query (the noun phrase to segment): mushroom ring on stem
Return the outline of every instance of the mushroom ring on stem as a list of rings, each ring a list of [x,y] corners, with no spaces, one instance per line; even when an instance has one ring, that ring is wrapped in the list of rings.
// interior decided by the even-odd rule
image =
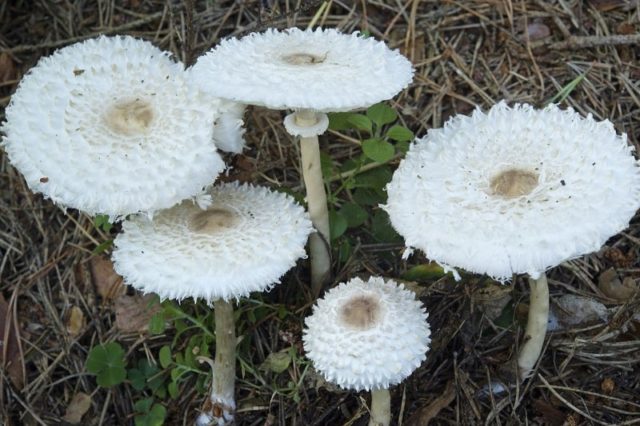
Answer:
[[[405,239],[407,246],[421,249],[431,259],[448,268],[458,267],[473,272],[486,274],[500,281],[508,280],[515,274],[527,273],[533,278],[527,340],[522,349],[520,375],[527,378],[539,355],[546,330],[548,306],[548,291],[546,281],[542,276],[546,270],[568,260],[597,250],[613,235],[625,229],[640,205],[640,169],[625,135],[618,135],[610,121],[597,122],[590,115],[584,118],[571,109],[561,110],[553,104],[539,111],[528,105],[516,105],[511,108],[501,101],[486,113],[476,110],[472,116],[455,116],[441,129],[433,129],[423,138],[415,141],[387,187],[388,201],[384,208],[389,214],[392,225]]]
[[[308,215],[290,196],[259,187],[229,183],[214,187],[208,192],[214,202],[205,209],[188,201],[158,213],[152,219],[142,214],[123,221],[123,232],[116,237],[113,256],[115,270],[124,277],[126,283],[144,292],[155,292],[163,299],[203,298],[214,305],[216,328],[216,353],[211,396],[196,424],[203,425],[215,420],[216,424],[225,424],[232,421],[235,408],[234,392],[236,340],[235,336],[232,299],[248,296],[250,292],[268,290],[279,282],[280,277],[296,264],[297,259],[305,256],[305,244],[312,228]]]
[[[389,387],[399,383],[412,373],[425,360],[430,341],[430,329],[427,320],[428,315],[413,293],[394,281],[372,276],[368,281],[355,278],[330,290],[316,303],[312,315],[305,319],[306,328],[303,337],[304,349],[316,368],[328,381],[347,389],[372,391],[371,426],[388,426],[391,418]]]
[[[200,194],[203,188],[213,182],[225,166],[213,142],[213,123],[219,114],[220,101],[206,97],[187,80],[183,65],[172,60],[169,55],[147,42],[127,36],[108,37],[102,36],[65,47],[42,59],[23,78],[6,111],[3,145],[12,164],[23,174],[30,189],[64,206],[78,209],[90,214],[106,214],[115,218],[138,212],[149,212],[170,207],[183,200]]]
[[[326,195],[319,162],[320,152],[317,137],[326,130],[328,123],[326,116],[317,113],[346,111],[368,107],[378,102],[392,98],[412,81],[413,71],[411,63],[397,51],[389,49],[385,44],[370,37],[364,38],[357,33],[343,34],[334,29],[303,30],[292,28],[282,31],[270,29],[262,33],[252,33],[240,39],[226,39],[198,60],[190,72],[197,84],[213,96],[248,104],[264,106],[273,109],[289,109],[300,111],[287,117],[284,124],[290,134],[301,137],[302,172],[306,188],[311,219],[319,235],[313,234],[310,249],[312,261],[312,289],[316,296],[330,275],[330,239]]]

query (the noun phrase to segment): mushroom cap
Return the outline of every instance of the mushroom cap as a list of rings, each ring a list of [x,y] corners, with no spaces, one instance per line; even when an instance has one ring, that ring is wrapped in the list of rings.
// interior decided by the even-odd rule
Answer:
[[[389,49],[385,43],[357,34],[343,34],[335,29],[300,30],[296,27],[281,31],[270,29],[262,33],[252,33],[240,39],[233,38],[224,40],[210,51],[199,58],[192,71],[197,84],[212,95],[248,104],[259,105],[274,109],[309,109],[328,112],[346,111],[366,107],[391,98],[411,83],[413,76],[412,64],[396,50]]]
[[[619,136],[610,121],[597,122],[591,115],[584,118],[572,109],[561,110],[553,104],[539,111],[528,105],[515,105],[512,109],[502,101],[485,114],[478,109],[470,116],[455,116],[441,129],[430,130],[424,138],[415,141],[387,187],[388,201],[384,208],[389,214],[392,226],[405,238],[407,246],[421,249],[431,259],[446,267],[459,267],[472,272],[484,273],[499,280],[509,280],[514,273],[527,273],[536,278],[547,269],[567,260],[597,250],[613,235],[624,229],[640,204],[640,169],[624,134]]]
[[[144,292],[154,292],[164,299],[203,298],[209,301],[220,299],[228,300],[245,296],[251,292],[268,290],[277,283],[282,275],[295,265],[297,259],[305,256],[305,243],[313,227],[305,210],[288,195],[260,187],[232,182],[213,187],[209,191],[213,202],[204,210],[190,200],[159,212],[151,219],[146,215],[136,215],[122,222],[123,232],[116,237],[113,257],[115,270],[124,277],[126,283]]]
[[[167,208],[202,191],[225,167],[212,140],[217,105],[186,81],[183,65],[175,62],[168,55],[148,42],[126,36],[108,37],[102,36],[65,47],[40,60],[21,81],[7,108],[3,144],[11,162],[23,175],[31,190],[40,192],[58,204],[82,210],[90,214],[102,213],[115,217],[137,212]]]
[[[413,293],[392,280],[386,280],[380,277],[372,277],[367,281],[355,278],[346,283],[342,283],[328,291],[323,298],[319,299],[311,315],[305,319],[306,328],[303,337],[304,349],[316,368],[329,381],[347,389],[362,390],[385,389],[402,381],[414,371],[425,360],[430,341],[430,329],[427,320],[428,315]]]
[[[215,145],[222,151],[238,154],[242,152],[245,146],[244,134],[246,133],[246,129],[243,127],[244,123],[243,118],[247,105],[222,99],[218,101],[221,103],[219,116],[215,123],[213,136]]]

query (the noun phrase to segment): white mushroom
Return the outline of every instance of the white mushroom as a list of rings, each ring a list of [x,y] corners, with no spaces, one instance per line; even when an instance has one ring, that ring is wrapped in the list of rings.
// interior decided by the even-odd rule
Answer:
[[[430,130],[426,136],[413,144],[387,187],[388,201],[384,208],[389,214],[392,225],[405,238],[407,246],[421,249],[431,259],[448,268],[458,267],[474,272],[486,274],[503,281],[511,278],[513,274],[528,273],[531,278],[531,302],[525,342],[519,358],[520,377],[527,377],[538,359],[546,331],[548,311],[548,288],[544,271],[565,261],[599,249],[608,238],[624,229],[640,204],[640,170],[625,135],[619,136],[610,121],[597,122],[590,115],[585,119],[571,109],[562,111],[555,104],[538,111],[529,105],[517,105],[511,108],[502,101],[487,113],[476,110],[471,117],[455,116],[441,129]]]
[[[286,128],[293,136],[300,136],[301,167],[307,192],[307,202],[312,221],[318,233],[311,236],[310,243],[313,291],[317,295],[330,274],[329,225],[326,195],[320,165],[320,154],[317,136],[326,130],[328,123],[325,112],[336,112],[364,108],[393,97],[411,82],[413,75],[412,64],[397,51],[390,50],[384,43],[357,33],[343,34],[334,29],[303,30],[291,28],[283,31],[272,29],[262,33],[253,33],[241,39],[227,39],[199,59],[193,68],[192,75],[199,85],[214,96],[249,104],[265,106],[274,109],[291,109],[295,111],[285,122]]]
[[[241,153],[245,146],[245,142],[244,135],[247,130],[243,127],[244,123],[243,118],[247,105],[239,103],[225,100],[221,100],[220,114],[214,125],[214,142],[220,150],[237,154]]]
[[[230,183],[214,187],[209,191],[213,201],[205,210],[189,201],[160,212],[151,219],[142,214],[123,221],[123,232],[116,237],[113,257],[115,270],[122,275],[127,283],[144,292],[156,292],[161,298],[182,299],[189,297],[206,299],[214,304],[216,329],[216,355],[211,397],[212,410],[200,416],[197,424],[206,424],[214,419],[221,425],[232,420],[235,407],[234,391],[236,338],[231,300],[246,296],[251,292],[268,290],[277,283],[282,275],[295,265],[296,260],[305,256],[305,242],[313,228],[306,212],[289,196],[260,187]]]
[[[397,51],[390,50],[384,43],[358,33],[344,34],[335,29],[300,30],[294,27],[282,31],[270,29],[262,33],[252,33],[240,39],[232,38],[224,40],[208,53],[199,58],[193,69],[193,76],[203,88],[222,98],[273,109],[311,110],[325,112],[347,111],[366,107],[393,97],[412,81],[413,70],[409,61]]]
[[[11,162],[24,176],[30,188],[65,206],[79,209],[91,214],[107,214],[113,217],[171,207],[181,200],[195,196],[214,180],[225,167],[212,141],[213,125],[219,105],[188,84],[183,67],[150,43],[127,36],[109,37],[102,36],[60,49],[50,56],[41,59],[22,80],[6,111],[3,145]]]
[[[355,278],[328,291],[323,298],[318,300],[312,315],[305,320],[306,328],[303,337],[305,351],[317,370],[329,381],[347,389],[372,391],[371,426],[388,425],[390,421],[390,401],[388,388],[399,383],[412,373],[425,360],[430,341],[430,329],[427,320],[428,315],[413,293],[394,281],[372,276],[368,281]]]

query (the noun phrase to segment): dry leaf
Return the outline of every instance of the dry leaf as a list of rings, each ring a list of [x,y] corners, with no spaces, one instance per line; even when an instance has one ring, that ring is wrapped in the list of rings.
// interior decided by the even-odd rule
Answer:
[[[600,386],[602,391],[607,395],[612,395],[615,389],[615,384],[614,380],[609,377],[603,379]]]
[[[151,303],[157,296],[152,294],[141,295],[137,294],[132,296],[123,295],[115,300],[116,326],[120,331],[127,333],[141,333],[147,331],[151,317],[160,311],[161,307],[159,303]]]
[[[13,60],[9,54],[3,51],[0,55],[0,84],[8,81],[15,80],[17,75],[15,64]]]
[[[18,338],[18,331],[16,327],[9,304],[5,300],[4,296],[0,292],[0,366],[4,368],[12,383],[19,390],[23,388],[25,380],[24,374],[24,364],[20,354]]]
[[[85,319],[83,311],[77,306],[72,306],[68,314],[66,323],[66,327],[67,331],[71,337],[76,337],[84,327],[85,323]]]
[[[453,381],[449,381],[443,393],[429,404],[421,408],[407,420],[407,426],[425,426],[438,415],[440,411],[450,405],[454,400],[456,395],[455,390],[453,385]]]
[[[114,299],[125,293],[125,289],[122,277],[114,271],[112,262],[106,256],[96,256],[91,259],[90,264],[91,273],[94,284],[99,295],[105,300]]]
[[[598,287],[603,294],[610,298],[623,303],[627,302],[638,290],[638,284],[633,278],[629,277],[624,278],[624,280],[620,280],[614,268],[610,268],[601,273],[598,279]]]
[[[81,421],[83,415],[88,411],[91,406],[91,398],[89,395],[82,393],[76,393],[67,407],[63,420],[71,424],[79,424]]]

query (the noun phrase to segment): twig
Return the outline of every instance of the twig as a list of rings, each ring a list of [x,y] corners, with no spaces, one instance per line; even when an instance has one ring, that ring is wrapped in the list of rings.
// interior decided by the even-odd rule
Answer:
[[[592,36],[572,36],[568,39],[564,41],[549,43],[532,43],[532,47],[537,47],[544,46],[552,50],[562,50],[588,48],[612,45],[621,45],[640,44],[640,34],[631,34],[629,35]]]
[[[193,0],[185,0],[186,7],[185,11],[186,15],[186,25],[184,45],[185,66],[192,66],[194,57],[193,58],[194,36],[195,36],[194,31],[193,23],[194,17],[194,4]]]

